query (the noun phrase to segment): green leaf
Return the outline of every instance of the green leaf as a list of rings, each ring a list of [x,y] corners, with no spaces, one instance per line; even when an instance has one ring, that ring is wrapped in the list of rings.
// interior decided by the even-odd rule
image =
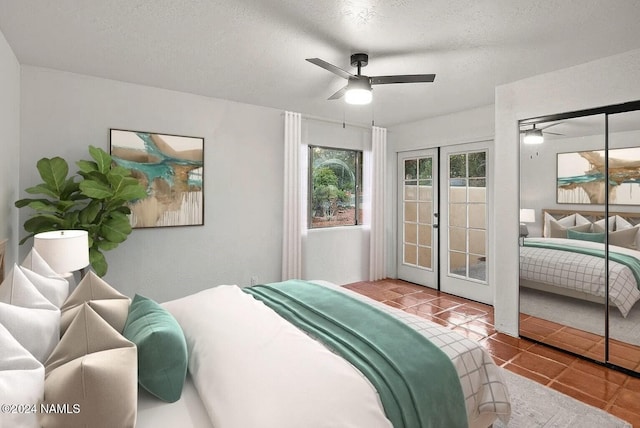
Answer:
[[[45,184],[38,184],[38,185],[25,189],[26,192],[30,194],[43,194],[57,199],[60,195],[50,188]]]
[[[43,212],[51,213],[55,213],[60,212],[56,204],[47,200],[42,199],[38,200],[33,200],[27,205],[36,211]]]
[[[59,195],[63,188],[68,172],[68,165],[66,161],[58,156],[53,158],[42,158],[37,163],[37,168],[43,181],[47,184],[48,187]]]
[[[60,218],[50,214],[40,214],[26,220],[23,226],[26,232],[37,233],[54,230],[60,229],[64,221]]]
[[[114,249],[120,244],[118,243],[105,240],[101,240],[96,242],[96,246],[101,250],[105,250],[106,251]]]
[[[88,173],[96,171],[98,171],[98,166],[96,162],[85,160],[81,160],[76,162],[76,164],[80,169],[81,172]]]
[[[80,183],[80,189],[83,194],[91,198],[98,199],[107,199],[113,197],[113,192],[110,187],[102,183],[91,180],[85,180]]]
[[[81,210],[79,216],[79,220],[82,224],[93,223],[101,209],[101,205],[99,201],[93,199],[86,207]]]
[[[119,213],[113,212],[111,218],[104,222],[100,230],[103,237],[107,240],[116,243],[124,242],[132,230],[129,220],[126,216]],[[121,215],[114,215],[119,214]]]
[[[41,199],[26,198],[18,200],[14,203],[15,207],[20,208],[27,206],[34,201],[40,201],[44,202],[45,201],[52,202],[48,200],[40,198]]]
[[[98,171],[105,174],[110,170],[112,162],[111,156],[103,150],[99,148],[93,146],[89,146],[89,152],[92,158],[95,160],[98,167]]]
[[[115,165],[116,166],[112,166],[111,171],[110,169],[109,175],[116,175],[124,177],[128,177],[132,175],[130,170],[126,168],[121,166]]]
[[[130,185],[123,188],[121,190],[117,195],[120,198],[126,201],[133,201],[146,198],[148,196],[146,190],[140,185],[136,183],[135,185]]]
[[[90,263],[93,269],[98,276],[103,277],[107,273],[108,265],[105,257],[100,250],[96,249],[97,248],[91,247],[89,253]]]

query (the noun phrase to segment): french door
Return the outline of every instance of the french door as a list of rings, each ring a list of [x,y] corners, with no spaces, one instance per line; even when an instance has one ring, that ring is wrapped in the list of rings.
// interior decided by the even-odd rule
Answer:
[[[433,288],[437,288],[438,242],[438,215],[437,211],[438,191],[437,180],[438,174],[437,149],[404,152],[398,155],[398,199],[399,203],[398,220],[398,277],[411,282]]]
[[[489,146],[488,141],[451,146],[441,148],[398,153],[398,278],[473,300],[493,304],[493,292],[488,283],[487,257],[488,243],[488,172]]]

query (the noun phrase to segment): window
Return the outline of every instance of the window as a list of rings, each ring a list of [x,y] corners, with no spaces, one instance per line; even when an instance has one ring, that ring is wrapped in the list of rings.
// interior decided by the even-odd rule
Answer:
[[[310,146],[309,151],[309,228],[319,228],[350,225],[357,225],[362,223],[362,190],[361,186],[362,174],[362,151]]]

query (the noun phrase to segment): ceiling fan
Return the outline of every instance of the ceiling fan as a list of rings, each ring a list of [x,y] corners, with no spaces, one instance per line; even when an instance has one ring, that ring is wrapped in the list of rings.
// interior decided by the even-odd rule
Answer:
[[[540,128],[536,128],[536,124],[533,124],[531,129],[523,130],[520,131],[521,134],[524,134],[523,141],[526,144],[540,144],[544,142],[544,138],[543,134],[557,135],[561,136],[565,134],[556,133],[544,130],[551,127],[559,124],[563,122],[556,122]]]
[[[347,103],[354,104],[368,104],[372,98],[372,85],[385,84],[402,83],[434,82],[435,74],[398,75],[380,76],[367,76],[361,74],[361,69],[368,64],[368,54],[362,53],[356,53],[351,55],[351,66],[357,67],[357,74],[352,74],[336,66],[318,58],[308,58],[306,60],[335,74],[348,80],[347,85],[342,88],[328,98],[330,100],[338,99],[344,96]]]

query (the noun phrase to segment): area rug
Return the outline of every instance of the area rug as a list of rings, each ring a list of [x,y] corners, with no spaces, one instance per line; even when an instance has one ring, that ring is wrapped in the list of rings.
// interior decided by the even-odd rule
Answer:
[[[631,428],[630,424],[600,409],[590,406],[561,393],[530,380],[507,370],[503,370],[503,374],[508,386],[512,405],[512,414],[508,426],[499,421],[493,424],[493,428],[527,428],[531,427],[560,428],[568,427],[575,428],[611,428],[618,427]]]
[[[604,335],[604,306],[599,304],[522,287],[520,287],[520,312],[596,334]],[[640,346],[640,304],[636,304],[625,319],[620,312],[616,307],[610,307],[610,337],[628,343]]]

